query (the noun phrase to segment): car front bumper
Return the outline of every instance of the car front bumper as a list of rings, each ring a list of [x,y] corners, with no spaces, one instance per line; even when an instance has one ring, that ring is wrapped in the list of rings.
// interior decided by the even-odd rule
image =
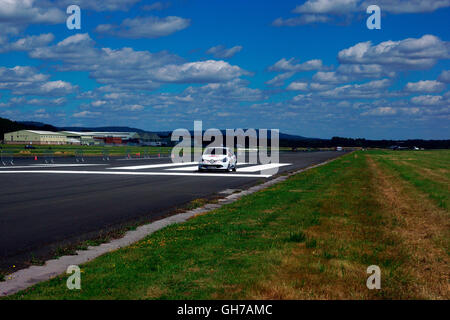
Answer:
[[[227,170],[229,165],[229,163],[227,162],[225,163],[212,163],[214,164],[208,163],[200,163],[198,167],[199,170]]]

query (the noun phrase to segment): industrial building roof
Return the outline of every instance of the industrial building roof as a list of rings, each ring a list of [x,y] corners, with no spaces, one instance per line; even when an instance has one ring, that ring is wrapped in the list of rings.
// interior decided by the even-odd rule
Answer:
[[[46,135],[62,135],[61,133],[49,131],[33,130],[19,130],[22,131],[26,131],[37,134]]]

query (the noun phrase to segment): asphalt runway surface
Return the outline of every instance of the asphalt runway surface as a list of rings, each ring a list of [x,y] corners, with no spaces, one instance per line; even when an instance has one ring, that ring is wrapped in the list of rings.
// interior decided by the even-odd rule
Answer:
[[[41,160],[15,160],[14,165],[0,166],[0,269],[10,269],[12,265],[21,266],[32,258],[48,258],[54,248],[87,239],[98,237],[99,233],[117,229],[132,222],[148,222],[173,213],[175,208],[182,206],[195,199],[211,197],[227,190],[243,189],[262,180],[270,179],[274,166],[239,164],[236,173],[226,173],[218,172],[198,173],[195,163],[173,164],[169,158],[136,159],[111,159],[105,162],[100,158],[86,158],[85,162],[77,163],[74,158],[54,158],[54,163],[46,164]],[[280,164],[275,166],[279,173],[297,170],[340,156],[343,152],[292,152],[280,153]]]

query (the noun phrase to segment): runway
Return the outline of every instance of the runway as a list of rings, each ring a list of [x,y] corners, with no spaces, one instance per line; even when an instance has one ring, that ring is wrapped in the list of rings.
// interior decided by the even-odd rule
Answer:
[[[101,158],[85,159],[85,162],[75,163],[75,159],[55,159],[54,163],[48,164],[30,160],[16,160],[13,166],[0,166],[0,269],[9,268],[13,265],[19,266],[32,257],[45,257],[55,247],[98,236],[100,232],[115,230],[131,222],[145,222],[157,219],[170,213],[175,209],[197,198],[208,198],[225,190],[242,189],[263,180],[269,179],[273,174],[307,167],[340,156],[344,152],[333,152],[309,152],[281,153],[279,164],[239,164],[236,172],[218,172],[198,173],[196,163],[173,164],[169,158],[154,159],[112,159],[103,162]]]

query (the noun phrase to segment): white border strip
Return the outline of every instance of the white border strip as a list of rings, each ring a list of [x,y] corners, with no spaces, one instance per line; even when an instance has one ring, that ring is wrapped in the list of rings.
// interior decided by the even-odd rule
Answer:
[[[118,167],[108,168],[106,169],[117,170],[137,170],[146,169],[161,168],[179,166],[186,166],[196,164],[196,162],[188,162],[184,163],[168,163],[158,164],[146,165],[130,166]]]

